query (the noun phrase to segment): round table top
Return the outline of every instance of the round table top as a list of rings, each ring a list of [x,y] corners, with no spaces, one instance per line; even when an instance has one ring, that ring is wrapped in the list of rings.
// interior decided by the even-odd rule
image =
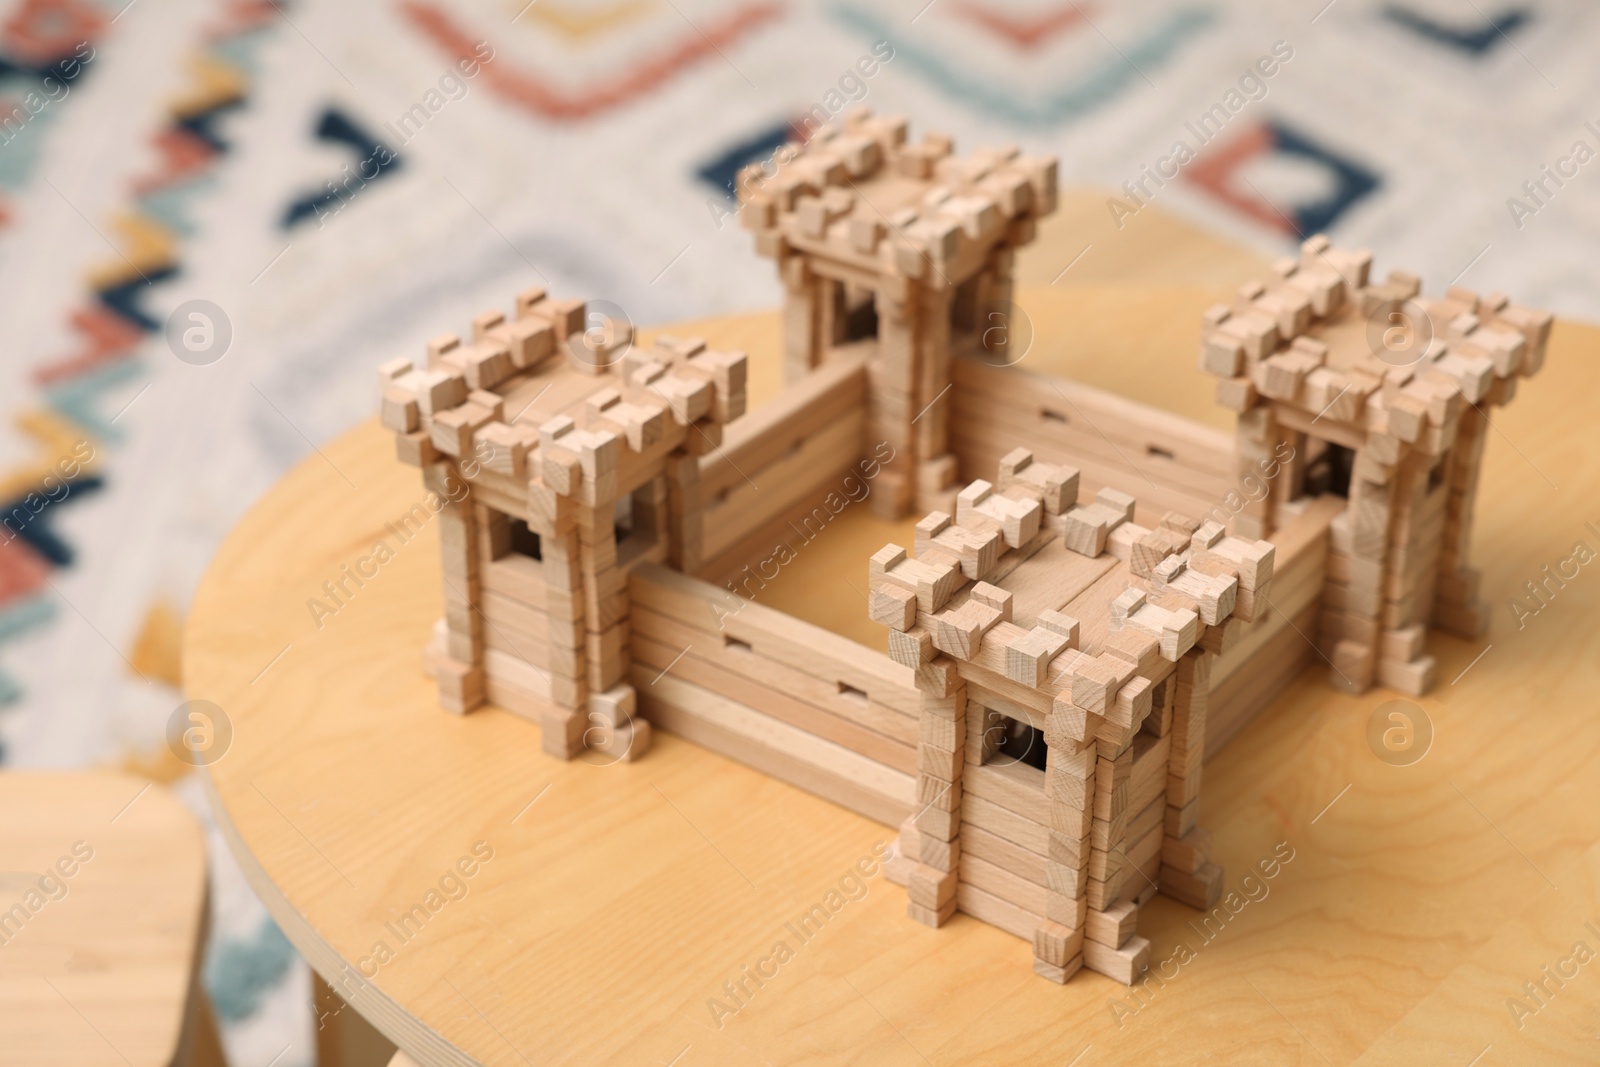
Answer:
[[[937,931],[913,922],[874,858],[895,831],[668,735],[637,763],[559,762],[540,753],[538,727],[493,707],[461,718],[440,710],[419,653],[441,606],[436,530],[410,541],[320,626],[306,605],[423,494],[418,472],[395,461],[390,435],[369,421],[306,458],[247,515],[218,553],[192,607],[185,657],[188,694],[217,703],[233,724],[232,748],[209,772],[218,818],[252,883],[301,953],[354,1007],[421,1063],[1039,1063],[1240,1062],[1346,1062],[1428,1055],[1464,1064],[1492,1045],[1486,1063],[1593,1057],[1595,1022],[1588,994],[1556,995],[1519,1029],[1506,1003],[1581,940],[1600,946],[1600,854],[1590,849],[1600,825],[1600,722],[1590,713],[1600,671],[1592,619],[1600,578],[1587,574],[1524,633],[1496,614],[1487,655],[1475,644],[1433,636],[1441,683],[1421,704],[1434,723],[1434,750],[1415,766],[1389,766],[1367,748],[1366,721],[1388,693],[1341,696],[1313,669],[1208,765],[1201,811],[1238,910],[1212,919],[1159,896],[1140,917],[1159,977],[1136,993],[1088,971],[1061,987],[1032,975],[1030,945],[961,914]],[[1600,393],[1600,333],[1560,323],[1544,370],[1494,422],[1475,537],[1491,594],[1512,588],[1570,550],[1600,493],[1588,399]],[[1059,347],[1053,369],[1139,396],[1171,388],[1171,346],[1130,343],[1113,369],[1080,345],[1082,317],[1098,308],[1106,336],[1178,335],[1212,293],[1075,294],[1041,290],[1023,295],[1044,344]],[[776,314],[696,326],[713,340],[771,360]],[[821,903],[831,911],[822,930],[800,937],[791,921]],[[1197,371],[1181,407],[1203,409],[1210,386]],[[1276,854],[1275,877],[1242,877]],[[1528,469],[1533,463],[1559,481],[1559,494]]]
[[[195,816],[165,789],[123,774],[108,772],[0,772],[0,1060],[37,1067],[111,1065],[123,1067],[167,1067],[178,1054],[205,921],[207,867],[204,837]]]

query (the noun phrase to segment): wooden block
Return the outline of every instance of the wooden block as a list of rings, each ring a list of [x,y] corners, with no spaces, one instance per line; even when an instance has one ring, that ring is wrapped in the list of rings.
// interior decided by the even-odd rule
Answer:
[[[519,321],[539,313],[540,306],[546,298],[546,290],[539,286],[533,286],[518,293],[514,298],[514,304],[516,316]]]
[[[1382,657],[1376,659],[1375,676],[1379,684],[1413,696],[1423,695],[1431,688],[1436,678],[1437,667],[1435,657],[1428,655],[1422,655],[1408,661],[1404,661]]]
[[[914,549],[919,558],[933,548],[952,555],[960,560],[962,573],[969,579],[977,580],[987,576],[997,563],[1004,546],[999,528],[984,530],[957,526],[946,512],[933,511],[917,524]]]
[[[1089,861],[1092,845],[1090,836],[1078,836],[1050,831],[1047,840],[1046,859],[1070,866],[1085,866]]]
[[[1083,967],[1083,955],[1075,955],[1065,966],[1057,966],[1046,962],[1036,957],[1033,962],[1033,969],[1035,974],[1058,984],[1064,984]]]
[[[1196,827],[1180,837],[1164,835],[1161,854],[1163,865],[1188,873],[1196,872],[1208,862],[1212,845],[1212,836],[1210,830]]]
[[[1185,802],[1182,806],[1169,805],[1166,810],[1163,823],[1164,832],[1167,837],[1182,837],[1195,829],[1198,810],[1198,799]]]
[[[905,549],[895,545],[887,545],[872,556],[869,562],[869,585],[873,587],[888,581],[916,592],[919,611],[930,613],[940,611],[962,582],[961,570],[955,558],[942,552],[930,551],[922,558],[914,560],[908,558]]]
[[[1091,909],[1104,909],[1122,898],[1126,877],[1126,870],[1118,869],[1107,881],[1090,878],[1085,892]]]
[[[1092,806],[1087,804],[1082,807],[1077,807],[1072,804],[1052,800],[1048,810],[1050,832],[1059,834],[1068,839],[1081,839],[1087,834],[1092,833]],[[1081,861],[1077,861],[1072,865],[1081,865]]]
[[[1083,933],[1087,939],[1111,948],[1121,947],[1135,934],[1138,916],[1138,907],[1132,903],[1124,901],[1102,911],[1089,910]]]
[[[659,402],[633,403],[624,400],[620,391],[614,388],[606,388],[592,394],[585,400],[585,409],[591,430],[604,428],[621,435],[633,451],[641,453],[653,448],[664,435],[666,409]]]
[[[956,663],[948,657],[940,656],[927,663],[918,664],[915,669],[914,681],[921,695],[919,709],[923,715],[944,713],[945,708],[952,708],[952,714],[965,714],[965,683],[961,678]]]
[[[556,343],[554,330],[550,322],[541,317],[519,317],[517,321],[495,327],[487,332],[487,338],[505,346],[516,370],[524,370],[535,367],[554,352]]]
[[[1046,726],[1046,742],[1053,749],[1069,740],[1081,743],[1093,737],[1103,719],[1102,715],[1090,712],[1072,701],[1069,688],[1055,696]]]
[[[1160,656],[1160,641],[1153,636],[1131,628],[1126,628],[1121,631],[1109,634],[1103,644],[1104,653],[1129,662],[1137,674],[1148,676],[1155,674]]]
[[[1048,666],[1052,658],[1057,655],[1068,646],[1070,639],[1067,635],[1038,625],[1026,634],[1007,645],[1005,653],[1005,674],[1012,680],[1031,687],[1038,687],[1044,684]]]
[[[917,803],[930,809],[946,812],[959,812],[962,798],[962,785],[959,777],[952,775],[953,780],[919,773]]]
[[[965,738],[961,748],[956,750],[942,749],[933,745],[917,745],[917,773],[944,782],[955,782],[962,771],[962,764],[966,761]]]
[[[584,734],[588,724],[584,714],[577,711],[552,708],[540,715],[541,737],[541,752],[559,759],[568,760],[574,758],[584,750]],[[567,704],[561,697],[571,696],[574,692],[563,692],[558,696],[553,687],[552,696],[558,703]]]
[[[1378,654],[1383,658],[1401,662],[1406,662],[1414,659],[1422,653],[1426,631],[1425,627],[1419,624],[1383,632]]]
[[[972,599],[958,608],[944,611],[927,619],[934,646],[941,651],[963,661],[972,659],[977,653],[983,636],[1002,621],[1001,610]]]
[[[948,687],[949,679],[937,674],[921,675],[921,668],[934,659],[935,653],[931,633],[925,628],[913,626],[904,631],[890,630],[888,648],[889,656],[894,662],[919,671],[917,678],[918,688],[927,688],[932,685],[939,689],[938,696],[948,695],[944,690]]]
[[[480,664],[469,663],[447,656],[436,657],[433,668],[439,691],[440,704],[448,710],[461,715],[483,705],[487,699],[484,670]]]
[[[1174,554],[1183,552],[1190,543],[1191,535],[1184,531],[1162,527],[1147,533],[1134,542],[1129,560],[1131,572],[1137,577],[1150,578],[1158,565]]]
[[[1073,753],[1060,746],[1052,746],[1048,752],[1045,779],[1045,795],[1051,802],[1083,807],[1089,803],[1094,786],[1097,763],[1092,748]]]
[[[1045,886],[1051,893],[1074,899],[1084,896],[1088,881],[1085,869],[1080,865],[1063,864],[1047,859]]]
[[[397,357],[380,365],[378,369],[378,380],[380,392],[412,374],[416,368],[412,361],[404,357]]]
[[[575,708],[581,705],[586,698],[587,688],[583,678],[568,678],[552,673],[550,680],[550,690],[552,702],[564,708]],[[581,727],[582,720],[581,715],[576,718]],[[578,736],[581,743],[581,728]]]
[[[603,724],[608,727],[615,727],[633,720],[637,713],[637,696],[633,685],[624,684],[599,692],[591,693],[588,698],[587,709],[592,720]]]
[[[1427,422],[1427,406],[1407,395],[1396,395],[1384,405],[1387,416],[1386,432],[1408,443],[1417,442]]]
[[[1317,233],[1303,242],[1301,248],[1300,266],[1302,270],[1331,269],[1343,278],[1349,287],[1359,290],[1367,287],[1372,253],[1366,250],[1334,248],[1326,235]],[[1416,295],[1417,289],[1411,289],[1407,297]],[[1391,272],[1391,280],[1401,272]]]
[[[1095,786],[1093,812],[1096,819],[1108,823],[1105,848],[1114,844],[1115,826],[1120,820],[1125,826],[1132,764],[1131,752],[1126,752],[1115,760],[1099,758],[1094,779]]]
[[[387,387],[382,392],[380,398],[380,424],[385,428],[399,434],[408,434],[417,430],[420,422],[420,408],[416,396],[408,391],[393,387]]]
[[[516,371],[509,349],[505,344],[493,339],[487,339],[462,348],[451,354],[462,368],[469,389],[486,390],[502,383]]]
[[[958,879],[956,872],[939,870],[917,862],[911,869],[907,887],[908,900],[914,904],[937,911],[954,900]]]
[[[526,461],[530,446],[538,440],[525,432],[525,428],[509,426],[499,422],[491,422],[476,432],[474,445],[487,444],[489,453],[483,464],[495,472],[519,479],[526,477]]]
[[[848,219],[848,235],[850,246],[854,251],[867,255],[875,255],[879,243],[887,231],[880,219],[857,216]]]
[[[991,483],[981,480],[972,483],[957,496],[956,522],[963,527],[979,526],[984,519],[1000,526],[1005,543],[1012,548],[1018,548],[1035,537],[1039,531],[1043,513],[1041,503],[1033,500],[1022,501],[994,492]]]
[[[908,900],[907,909],[908,916],[915,921],[936,928],[943,925],[956,911],[958,902],[953,894],[944,904],[936,908],[929,908]]]
[[[1159,878],[1161,893],[1184,904],[1203,910],[1211,909],[1220,898],[1223,887],[1223,869],[1214,863],[1206,862],[1195,872],[1186,872],[1177,867],[1163,865]]]
[[[1117,606],[1114,601],[1112,622],[1113,630],[1127,626],[1154,637],[1158,640],[1161,657],[1174,663],[1194,646],[1199,636],[1200,618],[1196,612],[1188,609],[1170,610],[1153,603],[1145,602],[1119,619],[1115,610]]]
[[[586,303],[580,300],[558,300],[544,299],[537,304],[537,313],[551,323],[554,331],[554,339],[558,345],[574,334],[584,329]]]
[[[1225,382],[1239,375],[1244,366],[1245,354],[1243,344],[1239,339],[1224,331],[1214,330],[1202,336],[1198,365],[1202,371],[1221,377]]]
[[[461,345],[460,339],[457,335],[450,333],[444,333],[436,336],[427,341],[425,347],[427,359],[426,364],[427,369],[432,370],[437,369],[440,362],[447,355],[457,350]]]
[[[504,312],[497,310],[490,310],[473,317],[471,325],[471,336],[474,342],[481,341],[489,331],[505,323],[506,319]]]
[[[1086,556],[1095,557],[1104,552],[1108,534],[1116,514],[1098,505],[1073,507],[1065,516],[1062,537],[1067,548]]]
[[[1180,594],[1196,605],[1201,620],[1209,626],[1215,627],[1228,619],[1235,610],[1238,591],[1238,581],[1230,566],[1222,568],[1225,573],[1218,575],[1206,574],[1198,568],[1186,567],[1165,582],[1169,591]],[[1168,557],[1164,565],[1181,557]]]
[[[1273,274],[1280,279],[1281,288],[1291,288],[1305,294],[1310,303],[1314,316],[1325,317],[1340,309],[1346,295],[1345,279],[1320,258],[1320,252],[1303,252],[1301,263],[1289,258],[1273,264]]]
[[[499,394],[483,389],[474,389],[469,392],[467,401],[489,410],[494,421],[503,421],[504,415],[504,400]]]
[[[470,454],[472,450],[473,435],[493,420],[492,412],[477,404],[469,402],[435,415],[430,423],[430,436],[434,446],[444,453],[458,457]]]
[[[708,381],[673,371],[651,383],[649,389],[666,401],[675,421],[684,426],[699,423],[709,415],[716,391],[713,385]],[[711,426],[703,426],[702,431],[709,430]],[[719,422],[709,424],[719,426]]]
[[[960,820],[954,813],[933,807],[928,807],[917,812],[915,816],[915,823],[919,831],[942,840],[953,840],[958,833]]]
[[[605,754],[624,762],[632,762],[640,759],[648,753],[653,739],[653,730],[650,722],[642,718],[635,718],[612,727],[601,729],[589,728],[584,735],[589,749]]]
[[[1003,492],[1018,483],[1040,491],[1039,499],[1046,513],[1052,515],[1062,514],[1076,504],[1078,495],[1079,471],[1069,466],[1037,462],[1030,451],[1019,447],[1001,458],[997,487]]]
[[[1073,668],[1071,679],[1071,702],[1091,713],[1101,715],[1106,713],[1116,691],[1126,676],[1120,673],[1115,665],[1107,662],[1106,656],[1083,660]]]
[[[1082,926],[1071,928],[1058,922],[1047,921],[1038,925],[1034,933],[1033,940],[1035,958],[1057,967],[1064,967],[1068,961],[1082,952],[1085,931]]]
[[[962,847],[961,840],[942,841],[929,835],[917,834],[914,845],[916,850],[912,855],[913,859],[922,864],[943,871],[958,871]]]
[[[1375,649],[1371,646],[1359,644],[1350,640],[1340,640],[1334,646],[1329,657],[1331,662],[1331,681],[1343,691],[1355,693],[1363,692],[1372,682],[1376,667]]]
[[[1039,612],[1037,619],[1037,626],[1063,636],[1067,639],[1067,648],[1079,648],[1080,627],[1078,620],[1055,610],[1046,609]]]
[[[1012,608],[1013,598],[1011,593],[987,582],[977,582],[972,589],[970,599],[999,612],[1001,622],[1010,622],[1012,618]]]
[[[466,401],[468,390],[466,376],[457,370],[432,370],[415,374],[411,380],[415,383],[417,400],[421,414],[431,416],[450,409]]]
[[[1205,627],[1195,646],[1209,653],[1220,655],[1229,650],[1242,634],[1243,621],[1235,618],[1229,618],[1216,625]]]
[[[1220,407],[1242,414],[1254,407],[1258,398],[1253,380],[1246,376],[1219,379],[1215,385],[1214,394],[1215,400]]]
[[[1256,388],[1262,395],[1287,402],[1294,402],[1300,393],[1307,377],[1319,365],[1313,358],[1303,353],[1291,350],[1273,355],[1256,365],[1253,378]]]
[[[1132,522],[1135,509],[1135,498],[1128,494],[1108,487],[1103,487],[1096,492],[1095,503],[1120,516],[1113,525],[1122,522]]]
[[[1202,525],[1201,521],[1180,513],[1170,511],[1165,513],[1159,523],[1158,528],[1173,530],[1182,534],[1187,542],[1197,532]]]
[[[1146,677],[1134,677],[1119,688],[1114,702],[1110,704],[1106,717],[1110,721],[1130,730],[1138,727],[1149,713],[1152,706],[1153,686]]]
[[[1131,562],[1135,543],[1150,533],[1149,529],[1134,523],[1125,522],[1115,527],[1107,536],[1106,549],[1113,557],[1124,562]]]
[[[870,610],[873,620],[901,632],[909,630],[915,622],[917,613],[917,595],[915,591],[900,586],[884,583],[872,591]]]
[[[430,467],[439,461],[439,454],[432,441],[430,433],[419,431],[396,436],[396,451],[398,459],[403,463],[420,468]]]

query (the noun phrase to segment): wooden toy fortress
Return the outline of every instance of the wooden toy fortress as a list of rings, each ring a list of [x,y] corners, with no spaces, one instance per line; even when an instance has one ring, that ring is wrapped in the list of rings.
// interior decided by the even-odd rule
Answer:
[[[429,342],[425,367],[401,358],[381,370],[382,420],[440,498],[445,614],[425,655],[446,708],[463,713],[489,702],[539,723],[544,752],[568,760],[589,749],[637,759],[662,728],[901,830],[891,875],[906,883],[911,917],[937,927],[958,909],[1032,942],[1036,972],[1060,983],[1084,966],[1129,983],[1144,970],[1150,947],[1136,932],[1138,909],[1159,892],[1198,908],[1215,906],[1224,882],[1197,817],[1203,760],[1315,661],[1349,692],[1379,684],[1417,695],[1434,682],[1426,628],[1474,636],[1487,621],[1465,553],[1489,417],[1543,361],[1551,316],[1457,289],[1427,300],[1410,274],[1369,280],[1370,253],[1336,249],[1320,236],[1203,317],[1198,360],[1238,424],[1232,435],[1029,369],[984,336],[992,315],[1011,313],[1014,256],[1056,204],[1056,162],[1007,150],[957,157],[944,136],[909,142],[905,120],[861,114],[819,132],[771,175],[754,166],[739,176],[740,219],[783,278],[783,390],[746,413],[746,357],[667,337],[648,347],[586,319],[586,304],[532,290],[473,320],[469,342],[448,335]],[[754,594],[778,565],[821,565],[791,547],[795,530],[825,527],[848,496],[866,523],[920,513],[911,545],[863,551],[851,576],[887,637],[887,653],[763,605]],[[1385,331],[1405,320],[1413,350],[1392,346]]]

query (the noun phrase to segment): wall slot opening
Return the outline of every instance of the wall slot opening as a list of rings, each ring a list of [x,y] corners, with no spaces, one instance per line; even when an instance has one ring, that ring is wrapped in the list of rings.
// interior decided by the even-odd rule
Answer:
[[[1046,765],[1047,749],[1043,733],[1030,724],[1002,714],[998,716],[998,724],[990,727],[998,732],[998,747],[988,762],[992,764],[1022,763],[1043,771]]]
[[[525,520],[520,518],[509,518],[507,551],[513,552],[542,561],[542,542],[539,534],[531,530]]]

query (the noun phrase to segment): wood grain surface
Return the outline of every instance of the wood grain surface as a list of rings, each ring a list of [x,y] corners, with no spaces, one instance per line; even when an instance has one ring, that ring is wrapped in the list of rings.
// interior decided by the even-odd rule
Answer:
[[[161,1067],[176,1063],[220,1063],[207,1009],[194,1000],[206,905],[206,854],[199,822],[166,789],[127,775],[109,772],[0,774],[0,1062],[34,1067],[111,1065]]]
[[[1199,822],[1212,829],[1234,907],[1210,918],[1160,897],[1140,918],[1160,978],[1133,990],[1086,972],[1062,988],[1032,975],[1028,944],[962,915],[938,931],[912,923],[873,856],[895,832],[667,735],[637,764],[543,757],[536,728],[494,708],[460,719],[438,710],[419,652],[441,605],[435,529],[399,546],[384,526],[423,496],[416,472],[395,462],[387,435],[368,422],[309,456],[255,507],[220,550],[194,602],[185,651],[187,689],[232,717],[233,749],[209,772],[219,818],[251,880],[291,939],[336,989],[419,1063],[1112,1064],[1591,1063],[1600,1057],[1600,961],[1574,962],[1576,942],[1600,954],[1600,773],[1598,561],[1583,567],[1520,630],[1506,600],[1583,540],[1600,550],[1600,442],[1590,401],[1600,390],[1600,330],[1558,323],[1545,370],[1494,423],[1473,547],[1496,613],[1483,643],[1431,637],[1441,683],[1407,714],[1433,731],[1427,756],[1407,767],[1383,760],[1368,743],[1368,722],[1393,693],[1340,696],[1315,667],[1208,764]],[[1122,244],[1113,230],[1054,286],[1048,284],[1084,243],[1057,226],[1024,261],[1022,302],[1038,334],[1028,363],[1226,427],[1193,360],[1199,310],[1260,262],[1178,226]],[[776,313],[673,327],[753,354],[752,405],[775,386]],[[826,625],[866,609],[848,588],[784,577],[762,602]],[[318,628],[305,601],[386,535],[395,557]],[[816,547],[846,564],[907,533],[861,514]],[[807,938],[790,927],[819,904],[829,918]],[[1102,203],[1069,197],[1069,218]]]

